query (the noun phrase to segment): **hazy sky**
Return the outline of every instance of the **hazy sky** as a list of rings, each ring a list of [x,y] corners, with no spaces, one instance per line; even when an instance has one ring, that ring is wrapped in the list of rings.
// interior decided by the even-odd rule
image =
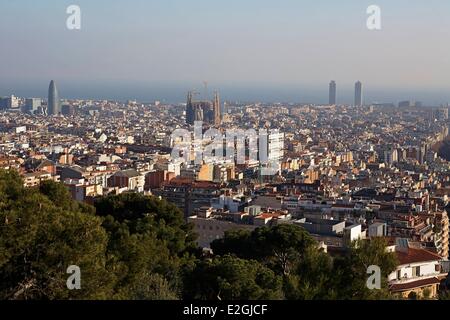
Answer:
[[[219,88],[225,98],[231,99],[310,102],[326,102],[328,98],[328,82],[333,79],[338,83],[338,101],[351,103],[354,81],[361,80],[364,84],[366,102],[417,99],[433,104],[450,101],[450,0],[173,0],[0,0],[0,96],[14,93],[18,95],[45,96],[50,78],[55,80],[63,97],[110,98],[126,99],[135,97],[142,100],[163,99],[180,102],[191,88],[201,88],[203,80],[207,80],[212,88]],[[72,32],[66,28],[66,7],[71,4],[78,4],[82,11],[82,30]],[[372,4],[380,5],[382,12],[382,31],[369,31],[366,27],[366,8]]]

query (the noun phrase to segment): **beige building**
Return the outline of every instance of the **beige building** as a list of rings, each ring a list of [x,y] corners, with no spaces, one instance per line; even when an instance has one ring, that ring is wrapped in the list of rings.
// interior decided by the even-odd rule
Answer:
[[[188,218],[188,222],[193,224],[195,232],[199,235],[197,242],[199,246],[205,248],[209,248],[212,241],[225,237],[224,236],[226,231],[241,229],[242,230],[246,230],[253,231],[257,226],[253,225],[239,224],[232,220],[219,219],[211,216],[212,212],[212,208],[201,208],[197,213],[197,215]],[[242,213],[238,213],[234,215],[236,219],[240,219],[243,214]],[[230,216],[234,216],[231,213]]]
[[[37,172],[29,173],[25,174],[23,178],[25,187],[32,187],[40,185],[41,181],[52,180],[57,181],[59,180],[59,176],[51,177],[53,176],[49,173],[44,171],[42,172]]]

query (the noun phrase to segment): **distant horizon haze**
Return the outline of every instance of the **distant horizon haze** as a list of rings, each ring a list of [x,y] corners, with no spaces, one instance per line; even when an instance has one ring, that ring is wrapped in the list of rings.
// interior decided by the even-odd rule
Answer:
[[[328,83],[334,79],[337,84],[337,102],[351,104],[354,99],[354,83],[359,80],[363,83],[365,102],[397,102],[403,100],[419,100],[432,106],[450,102],[450,18],[450,0],[341,0],[233,0],[221,1],[199,0],[166,0],[162,1],[134,0],[76,0],[39,0],[1,0],[0,39],[2,50],[0,57],[0,96],[9,94],[44,97],[49,81],[54,78],[63,98],[84,98],[162,100],[175,103],[184,101],[188,90],[195,88],[202,92],[202,81],[208,81],[211,89],[219,89],[223,99],[230,100],[302,102],[323,104],[328,102]],[[81,30],[69,30],[66,25],[68,7],[74,3],[81,8]],[[375,3],[381,10],[381,30],[370,31],[367,27],[367,8]]]
[[[133,100],[146,103],[156,101],[174,104],[186,102],[187,92],[194,89],[200,93],[199,98],[204,98],[204,86],[202,82],[194,83],[157,84],[153,83],[146,84],[120,83],[105,82],[97,84],[87,83],[73,83],[56,79],[49,79],[40,85],[35,82],[31,83],[13,84],[6,86],[0,84],[0,97],[14,95],[25,98],[33,97],[47,99],[46,91],[51,80],[55,80],[59,90],[61,99],[108,100],[124,101]],[[238,84],[222,84],[208,83],[208,98],[212,98],[214,90],[219,91],[222,100],[237,102],[296,103],[328,104],[329,82],[324,82],[323,87],[303,85],[287,85],[283,86],[259,83],[253,84],[248,83]],[[363,84],[363,99],[365,104],[382,103],[392,103],[396,104],[401,101],[409,100],[422,102],[425,106],[437,106],[450,103],[450,92],[441,90],[428,90],[372,87],[361,80]],[[337,87],[337,104],[354,104],[354,83],[341,83],[336,81]]]

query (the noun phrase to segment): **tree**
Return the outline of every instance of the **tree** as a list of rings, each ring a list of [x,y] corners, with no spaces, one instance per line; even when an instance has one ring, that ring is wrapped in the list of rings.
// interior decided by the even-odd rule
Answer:
[[[313,300],[336,299],[337,295],[336,289],[331,286],[334,282],[335,272],[332,258],[327,254],[313,247],[309,247],[305,252],[302,259],[296,264],[295,268],[291,274],[284,277],[284,282],[283,287],[286,298],[292,300]]]
[[[305,230],[297,226],[285,224],[248,231],[229,231],[224,238],[213,242],[212,248],[215,255],[211,260],[201,256],[195,242],[196,236],[190,225],[186,224],[181,211],[173,205],[155,198],[136,194],[126,194],[98,199],[94,207],[73,201],[63,184],[48,181],[35,188],[24,188],[23,182],[17,172],[0,170],[0,299],[176,299],[182,297],[192,299],[298,299],[390,299],[386,278],[398,265],[394,254],[386,251],[386,242],[379,238],[354,242],[344,255],[334,258],[319,250],[317,244]],[[370,290],[366,287],[367,269],[371,264],[381,268],[382,289]],[[81,268],[81,290],[67,290],[67,268],[72,264]],[[444,300],[447,295],[443,294],[439,297]]]
[[[241,259],[230,255],[226,255],[222,257],[217,257],[212,260],[205,260],[200,262],[191,273],[185,274],[185,286],[184,297],[188,299],[219,300],[274,300],[283,298],[281,287],[281,277],[276,275],[273,271],[256,261]]]
[[[150,273],[148,272],[144,274],[142,279],[132,288],[133,296],[133,300],[176,300],[179,298],[177,293],[173,291],[168,282],[162,275],[155,273]]]
[[[252,241],[252,232],[248,230],[237,229],[233,229],[225,232],[224,237],[219,239],[214,240],[211,244],[211,248],[215,255],[220,255],[233,254],[238,257],[244,258],[256,258]]]
[[[101,225],[101,219],[78,211],[62,210],[36,189],[25,189],[19,175],[13,172],[0,171],[0,190],[3,190],[1,198],[0,223],[0,299],[82,299],[105,298],[109,295],[109,279],[105,267],[105,252],[107,241],[107,236]],[[69,275],[65,272],[70,265],[76,265],[81,268],[82,278],[82,290],[67,290],[66,281]]]
[[[56,183],[50,180],[46,180],[41,182],[38,188],[39,192],[47,197],[56,206],[65,210],[79,211],[88,214],[95,215],[95,208],[89,205],[79,202],[73,200],[68,190],[64,184],[60,183]]]
[[[450,290],[444,290],[439,293],[439,300],[445,300],[443,301],[450,300]]]
[[[334,262],[335,280],[333,285],[337,292],[340,299],[358,299],[362,300],[373,299],[389,299],[393,297],[389,294],[387,278],[389,274],[394,271],[398,263],[395,253],[386,251],[387,244],[385,238],[374,238],[370,240],[362,240],[353,242],[347,254],[340,258],[336,258]],[[366,285],[368,277],[367,270],[370,265],[380,266],[381,274],[381,289],[370,290]]]
[[[150,230],[141,233],[131,232],[128,226],[125,222],[118,222],[109,216],[105,218],[103,226],[109,236],[109,240],[107,250],[107,267],[109,271],[115,275],[114,294],[113,298],[120,299],[144,299],[145,295],[149,298],[152,296],[148,290],[151,284],[144,281],[154,281],[159,278],[166,285],[167,283],[167,290],[171,292],[163,295],[168,296],[176,296],[181,261],[175,253],[170,252],[165,242],[157,239],[156,235]],[[147,286],[147,292],[144,290]]]
[[[268,227],[257,228],[253,232],[243,231],[235,231],[226,233],[224,239],[214,241],[211,246],[214,253],[220,255],[230,253],[242,258],[257,260],[265,264],[278,273],[285,275],[289,275],[294,265],[301,259],[308,248],[315,247],[316,243],[308,233],[301,227],[289,224],[282,224],[270,228]]]
[[[155,198],[136,194],[124,194],[97,199],[95,204],[97,211],[97,215],[104,217],[103,228],[107,231],[109,238],[107,254],[108,258],[108,267],[112,270],[117,270],[117,283],[115,287],[117,298],[138,299],[157,296],[164,297],[177,297],[182,290],[183,285],[181,277],[182,272],[186,269],[192,270],[196,260],[195,256],[197,253],[196,236],[191,226],[185,223],[182,212],[173,205]],[[157,293],[148,290],[157,287],[142,281],[159,281],[164,292]]]
[[[56,183],[50,180],[41,182],[38,188],[40,193],[44,195],[58,207],[69,210],[78,208],[77,203],[73,201],[67,189],[64,185],[60,183]]]
[[[192,248],[195,244],[195,236],[184,222],[180,211],[171,205],[153,198],[127,195],[108,198],[102,208],[107,211],[97,214],[94,207],[73,201],[63,185],[50,181],[42,183],[39,187],[25,189],[19,175],[12,171],[0,171],[0,299],[176,299],[182,290],[181,273],[185,268],[193,269],[195,258],[191,252]],[[70,274],[65,273],[70,265],[75,265],[81,268],[81,290],[68,290],[66,282]],[[106,214],[110,210],[118,219]],[[138,203],[133,207],[134,199]]]
[[[186,223],[180,210],[174,205],[169,203],[164,200],[160,200],[154,197],[131,193],[125,193],[117,196],[111,196],[100,198],[95,202],[96,214],[103,217],[111,216],[115,220],[121,222],[125,222],[132,233],[140,233],[149,231],[156,232],[158,239],[165,240],[171,250],[181,256],[187,252],[192,253],[197,249],[196,240],[197,236],[193,231],[192,225]]]

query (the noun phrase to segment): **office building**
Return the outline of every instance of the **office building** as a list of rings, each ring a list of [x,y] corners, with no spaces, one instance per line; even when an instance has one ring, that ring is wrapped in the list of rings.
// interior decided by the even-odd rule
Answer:
[[[65,116],[74,116],[76,113],[76,107],[72,105],[67,104],[63,104],[61,108],[61,114]]]
[[[335,81],[331,81],[329,85],[329,105],[335,105],[336,103],[336,83]]]
[[[47,115],[51,116],[52,115],[59,115],[61,112],[61,106],[60,102],[57,88],[55,82],[52,80],[50,83],[48,93],[48,102]]]
[[[19,99],[13,95],[11,95],[11,96],[0,99],[0,109],[15,109],[19,107]]]
[[[393,148],[391,148],[389,149],[384,151],[384,162],[389,165],[393,165],[393,164],[398,162],[398,153],[397,149]]]
[[[39,98],[27,98],[25,102],[24,112],[32,114],[35,114],[39,109],[42,105],[42,100]]]
[[[363,92],[362,83],[359,81],[355,83],[355,97],[354,102],[355,106],[362,106],[363,104]]]

